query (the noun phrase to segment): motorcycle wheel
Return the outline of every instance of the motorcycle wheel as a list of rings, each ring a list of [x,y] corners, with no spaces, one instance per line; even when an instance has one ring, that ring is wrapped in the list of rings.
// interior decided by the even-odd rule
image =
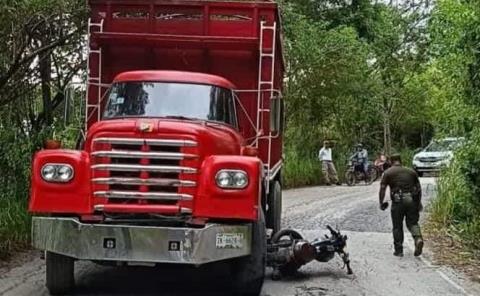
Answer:
[[[367,171],[368,177],[369,179],[367,183],[371,184],[372,183],[378,179],[379,175],[379,173],[376,167],[370,166],[368,169],[368,173]]]
[[[345,174],[345,180],[348,186],[352,186],[355,185],[356,181],[356,179],[355,172],[348,170]]]
[[[272,237],[272,243],[287,242],[293,245],[295,240],[304,240],[301,234],[294,230],[288,229],[283,229],[276,233]],[[282,276],[293,276],[301,266],[301,264],[299,264],[294,260],[293,260],[279,267],[278,270]]]

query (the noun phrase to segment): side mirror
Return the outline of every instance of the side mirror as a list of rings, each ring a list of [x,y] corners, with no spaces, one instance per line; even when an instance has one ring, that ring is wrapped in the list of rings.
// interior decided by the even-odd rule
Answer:
[[[416,154],[422,151],[424,149],[422,148],[418,148],[414,150],[415,155]]]
[[[276,94],[271,98],[270,103],[270,132],[277,135],[281,133],[282,127],[283,101],[280,95]]]

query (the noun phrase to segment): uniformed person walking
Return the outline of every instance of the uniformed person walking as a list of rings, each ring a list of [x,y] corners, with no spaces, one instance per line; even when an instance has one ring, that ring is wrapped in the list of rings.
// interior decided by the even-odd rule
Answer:
[[[380,209],[384,211],[388,208],[388,202],[384,201],[387,187],[390,187],[390,192],[392,204],[391,209],[391,214],[393,229],[394,246],[395,250],[394,255],[401,257],[403,256],[403,243],[404,239],[403,224],[404,219],[409,230],[413,237],[415,244],[414,256],[421,256],[424,242],[422,236],[420,226],[418,225],[420,212],[423,208],[421,200],[422,190],[418,176],[415,171],[402,166],[400,154],[391,156],[392,166],[385,172],[382,178],[379,195]]]

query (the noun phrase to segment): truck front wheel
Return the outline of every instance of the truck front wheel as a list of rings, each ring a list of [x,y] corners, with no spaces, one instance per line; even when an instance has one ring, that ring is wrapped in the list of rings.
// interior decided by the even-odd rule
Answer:
[[[51,295],[59,295],[68,294],[74,287],[74,262],[73,258],[58,254],[46,251],[46,285]]]
[[[259,220],[253,223],[251,255],[241,258],[233,262],[232,268],[234,295],[239,296],[256,296],[260,295],[264,280],[266,263],[266,255],[267,247],[266,234],[265,219],[262,211]]]

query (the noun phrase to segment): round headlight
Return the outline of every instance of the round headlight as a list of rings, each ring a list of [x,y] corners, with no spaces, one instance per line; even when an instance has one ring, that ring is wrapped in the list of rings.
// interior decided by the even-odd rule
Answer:
[[[66,182],[72,179],[73,175],[73,170],[71,166],[61,165],[63,166],[59,166],[57,173],[57,177],[59,181],[64,182]]]
[[[245,188],[248,184],[248,178],[245,172],[235,172],[233,178],[233,183],[235,187],[240,188]]]
[[[230,170],[226,169],[218,172],[216,176],[216,183],[218,187],[226,189],[241,189],[245,188],[248,184],[248,176],[246,172],[239,170]]]
[[[219,187],[225,188],[230,187],[232,183],[232,179],[231,175],[227,172],[226,171],[222,171],[218,173],[216,178],[216,182]]]
[[[44,165],[41,171],[42,178],[46,180],[46,181],[50,181],[54,179],[56,172],[56,167],[53,165]]]

